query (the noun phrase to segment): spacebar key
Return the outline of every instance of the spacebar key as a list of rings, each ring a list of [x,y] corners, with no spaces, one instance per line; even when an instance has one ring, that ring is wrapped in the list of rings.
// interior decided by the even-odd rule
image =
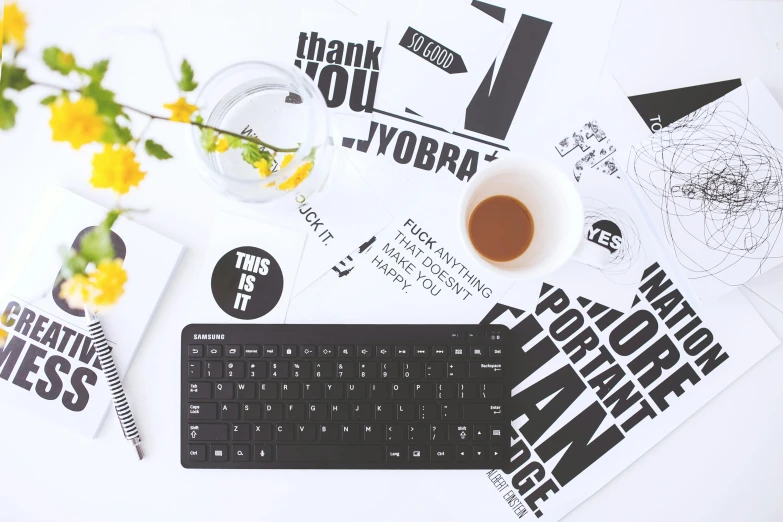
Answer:
[[[276,448],[276,460],[280,462],[364,462],[379,462],[383,460],[383,446],[379,445],[312,445],[308,444],[296,445],[284,445],[278,444]]]

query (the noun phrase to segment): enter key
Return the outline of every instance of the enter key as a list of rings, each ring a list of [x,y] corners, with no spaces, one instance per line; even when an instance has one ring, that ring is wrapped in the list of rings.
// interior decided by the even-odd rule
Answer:
[[[476,403],[472,404],[463,404],[463,420],[468,421],[498,421],[502,419],[503,416],[502,403]]]

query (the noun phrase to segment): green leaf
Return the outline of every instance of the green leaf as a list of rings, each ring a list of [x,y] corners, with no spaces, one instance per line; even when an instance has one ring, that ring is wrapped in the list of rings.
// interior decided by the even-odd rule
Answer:
[[[198,83],[194,81],[194,72],[191,66],[187,60],[183,59],[180,67],[180,71],[182,76],[178,83],[178,87],[185,92],[189,92],[197,89]]]
[[[145,141],[145,151],[151,156],[160,160],[164,160],[172,158],[172,155],[161,145],[149,139]]]
[[[115,254],[111,239],[110,229],[105,221],[82,237],[79,247],[79,252],[84,259],[97,265],[101,261],[107,259],[113,259]]]
[[[208,152],[215,152],[217,143],[218,137],[214,130],[207,128],[201,128],[201,144],[204,149]]]
[[[3,63],[0,72],[0,92],[7,88],[19,91],[21,91],[32,85],[32,81],[28,77],[25,69],[9,63]]]
[[[87,75],[93,80],[97,82],[101,82],[105,76],[109,66],[109,60],[105,59],[94,63],[91,68],[86,71]]]
[[[53,46],[43,50],[43,62],[53,71],[66,75],[75,70],[77,66],[72,54],[63,52],[59,47]]]
[[[242,147],[244,143],[248,143],[245,140],[232,136],[227,135],[223,137],[225,137],[229,145],[229,148],[233,149],[240,148]]]
[[[244,144],[242,147],[242,156],[243,160],[252,166],[253,164],[257,162],[263,157],[261,151],[257,145],[251,142],[244,142]]]
[[[18,109],[17,105],[12,101],[8,99],[0,97],[0,130],[9,130],[15,126],[15,120]]]
[[[63,253],[63,262],[60,274],[63,279],[68,279],[77,274],[85,274],[88,262],[85,258],[76,251],[72,249],[69,249]]]
[[[84,97],[94,98],[98,106],[98,113],[107,117],[112,120],[119,116],[124,114],[122,106],[114,100],[115,93],[102,87],[99,82],[94,80],[81,90]]]
[[[58,96],[54,95],[50,95],[41,100],[40,103],[41,105],[48,106],[56,102],[58,98]]]
[[[105,131],[100,140],[102,143],[126,145],[128,143],[133,139],[130,129],[126,127],[121,126],[114,120],[106,122]]]

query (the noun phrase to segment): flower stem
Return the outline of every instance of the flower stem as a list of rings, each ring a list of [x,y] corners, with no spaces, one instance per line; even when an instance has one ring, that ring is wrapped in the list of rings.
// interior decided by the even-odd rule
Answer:
[[[221,134],[230,136],[247,141],[274,151],[284,153],[295,153],[299,148],[283,148],[272,145],[260,139],[226,130],[202,123],[192,121],[187,122],[174,122],[177,123],[183,123],[204,129],[209,129]],[[147,117],[152,120],[171,121],[168,117],[158,115],[121,103],[117,103],[124,109]],[[79,93],[81,90],[74,88],[69,88],[48,83],[33,80],[32,84],[62,91]]]

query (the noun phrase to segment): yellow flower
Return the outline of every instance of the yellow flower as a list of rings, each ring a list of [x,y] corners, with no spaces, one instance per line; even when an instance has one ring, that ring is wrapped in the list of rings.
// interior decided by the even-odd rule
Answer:
[[[217,142],[216,145],[216,152],[221,153],[226,152],[229,148],[229,144],[228,140],[224,137],[220,137]]]
[[[3,44],[9,43],[13,44],[19,49],[25,48],[26,40],[25,34],[28,24],[25,13],[21,11],[16,3],[5,4],[4,15],[0,22],[0,31],[2,34],[2,40]]]
[[[253,165],[258,171],[261,177],[265,178],[272,174],[272,172],[268,161],[262,158],[258,161],[253,164]]]
[[[140,165],[136,160],[135,152],[126,146],[114,146],[106,144],[102,153],[97,153],[93,158],[93,172],[90,181],[95,188],[109,188],[120,194],[126,194],[131,187],[137,186],[147,173],[140,170]]]
[[[292,153],[290,154],[286,154],[283,159],[281,163],[281,168],[285,168],[292,160],[294,158],[294,154]]]
[[[297,168],[296,172],[288,179],[280,184],[278,188],[284,191],[291,190],[299,185],[308,177],[313,166],[313,162],[306,162]]]
[[[62,283],[59,296],[65,300],[71,308],[82,309],[86,306],[94,310],[108,307],[116,303],[124,292],[124,285],[127,281],[127,274],[122,265],[122,259],[100,261],[96,269],[87,275],[77,274]]]
[[[68,141],[74,149],[79,149],[82,145],[99,140],[105,132],[105,124],[103,119],[98,113],[98,106],[93,98],[81,98],[74,102],[67,98],[61,98],[51,106],[52,115],[49,123],[53,133],[52,140],[57,141]]]
[[[170,119],[172,121],[190,123],[192,114],[199,108],[194,105],[190,104],[181,96],[176,102],[169,104],[164,104],[164,107],[172,112]]]
[[[8,335],[7,331],[2,328],[0,328],[0,348],[4,347],[5,344],[7,339]],[[3,314],[0,318],[0,323],[1,323],[7,320],[8,318],[7,314]]]

